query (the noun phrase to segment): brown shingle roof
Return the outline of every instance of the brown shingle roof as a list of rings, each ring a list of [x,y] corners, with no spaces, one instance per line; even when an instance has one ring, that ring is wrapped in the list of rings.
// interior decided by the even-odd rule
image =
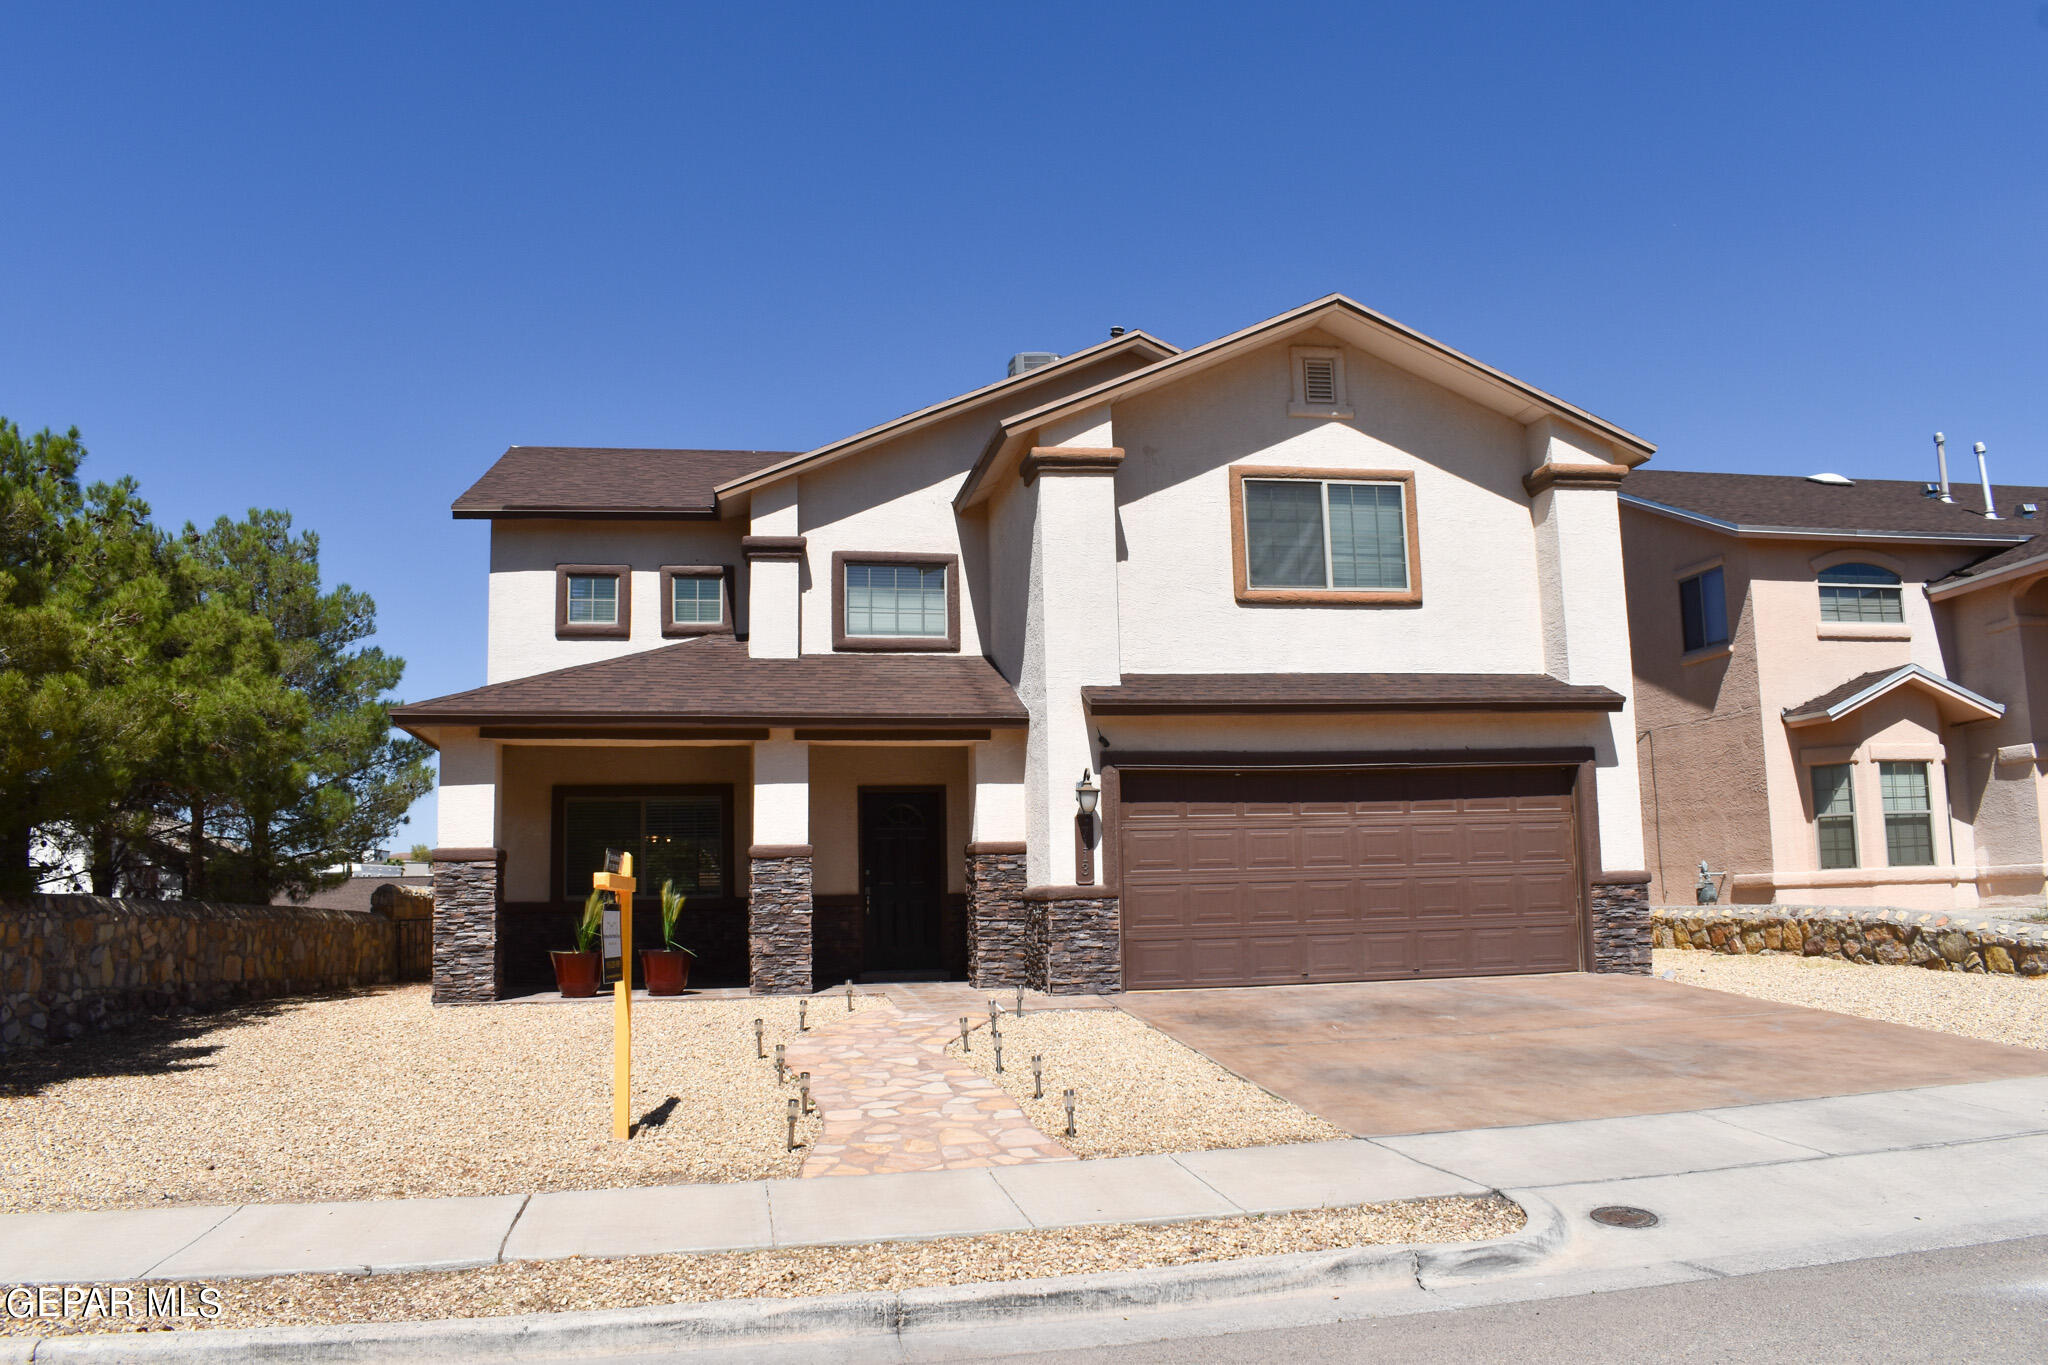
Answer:
[[[1096,714],[1151,714],[1237,712],[1343,712],[1371,710],[1620,710],[1625,699],[1605,686],[1572,685],[1541,674],[1232,674],[1125,675],[1121,685],[1084,687],[1083,697]]]
[[[1655,503],[1751,530],[1811,530],[1823,532],[1947,537],[1990,544],[2025,539],[2040,530],[2040,524],[2013,516],[2019,502],[2048,503],[2048,488],[1994,485],[1994,501],[2005,520],[1987,522],[1981,511],[1981,495],[1974,484],[1952,483],[1953,504],[1924,496],[1922,482],[1858,479],[1848,486],[1821,484],[1800,476],[1742,474],[1644,468],[1633,471],[1621,487],[1621,498]]]
[[[979,656],[888,655],[884,654],[808,655],[795,659],[752,659],[745,644],[726,637],[707,637],[482,687],[392,709],[393,722],[402,726],[584,724],[600,726],[737,724],[1024,724],[1028,715],[1011,687],[988,660]]]
[[[565,514],[580,517],[703,517],[717,514],[716,485],[791,458],[795,452],[777,451],[513,446],[452,505],[456,518],[528,517]]]

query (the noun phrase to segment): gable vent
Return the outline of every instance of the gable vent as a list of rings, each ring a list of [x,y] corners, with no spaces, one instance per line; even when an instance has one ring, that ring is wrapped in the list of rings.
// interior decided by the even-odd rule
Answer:
[[[1303,359],[1304,400],[1310,407],[1334,407],[1337,401],[1335,361],[1329,358],[1309,357]]]

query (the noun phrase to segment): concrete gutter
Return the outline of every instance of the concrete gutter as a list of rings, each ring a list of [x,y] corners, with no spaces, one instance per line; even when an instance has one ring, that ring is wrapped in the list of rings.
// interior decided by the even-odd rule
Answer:
[[[1325,1304],[1527,1271],[1545,1264],[1565,1246],[1569,1227],[1559,1207],[1538,1195],[1523,1195],[1529,1223],[1512,1237],[1468,1244],[1357,1248],[1098,1274],[803,1299],[761,1299],[601,1311],[433,1322],[60,1337],[0,1343],[0,1365],[77,1361],[105,1365],[217,1362],[529,1361],[660,1352],[739,1351],[749,1360],[775,1359],[778,1349],[809,1360],[825,1349],[842,1360],[900,1360],[916,1353],[904,1339],[998,1327],[1008,1337],[1106,1313],[1126,1318],[1313,1295]]]

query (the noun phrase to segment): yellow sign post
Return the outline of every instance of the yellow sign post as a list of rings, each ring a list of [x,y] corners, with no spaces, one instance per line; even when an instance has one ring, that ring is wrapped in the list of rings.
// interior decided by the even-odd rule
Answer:
[[[633,875],[632,854],[619,854],[617,870],[608,869],[592,875],[594,889],[614,893],[619,904],[621,971],[614,987],[614,1065],[613,1138],[620,1141],[628,1140],[631,1134],[630,1093],[632,938],[632,905],[637,883]]]

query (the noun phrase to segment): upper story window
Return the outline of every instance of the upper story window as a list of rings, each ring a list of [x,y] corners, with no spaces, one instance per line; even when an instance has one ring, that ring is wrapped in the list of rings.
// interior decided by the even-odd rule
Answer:
[[[627,638],[630,627],[630,568],[624,565],[557,565],[556,638]]]
[[[662,634],[670,638],[731,632],[727,586],[729,575],[723,566],[665,566],[660,570],[663,602]]]
[[[1813,765],[1811,775],[1820,868],[1825,869],[1858,867],[1858,861],[1851,763]]]
[[[1688,652],[1728,643],[1729,636],[1723,568],[1717,566],[1681,580],[1679,586],[1683,649]]]
[[[1412,476],[1401,472],[1346,478],[1304,477],[1313,471],[1233,469],[1233,511],[1239,543],[1234,547],[1240,601],[1419,601]]]
[[[1884,814],[1888,863],[1892,866],[1928,866],[1936,863],[1931,800],[1930,765],[1923,761],[1886,761],[1879,764]]]
[[[1822,621],[1836,622],[1898,623],[1903,621],[1901,582],[1900,575],[1877,566],[1863,563],[1847,563],[1833,566],[1822,571],[1819,576]]]
[[[958,566],[956,556],[834,552],[834,647],[841,650],[957,650],[959,642]]]
[[[568,583],[568,621],[573,624],[616,624],[618,620],[618,578],[605,575],[570,575]]]

